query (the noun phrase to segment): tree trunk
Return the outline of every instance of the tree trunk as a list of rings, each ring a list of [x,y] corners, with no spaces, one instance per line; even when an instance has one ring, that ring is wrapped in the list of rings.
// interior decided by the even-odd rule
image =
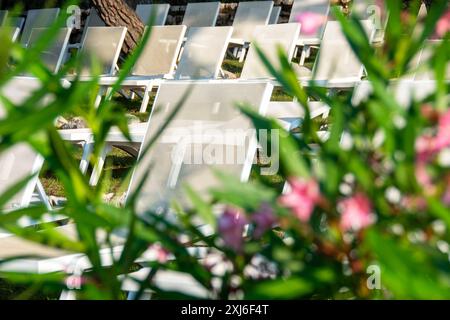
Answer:
[[[122,51],[126,54],[130,53],[134,49],[144,33],[144,25],[133,9],[132,10],[124,0],[91,0],[99,15],[107,26],[112,26],[127,27],[128,32],[127,33]]]

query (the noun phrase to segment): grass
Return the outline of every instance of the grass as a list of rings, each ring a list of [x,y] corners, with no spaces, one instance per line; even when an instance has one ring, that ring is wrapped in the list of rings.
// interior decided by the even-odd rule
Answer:
[[[240,77],[243,67],[243,63],[236,59],[230,58],[232,57],[227,57],[224,61],[222,65],[222,69],[231,73],[232,73],[238,78]]]
[[[25,285],[14,284],[3,279],[0,279],[0,300],[11,300],[15,299],[22,300],[55,300],[60,297],[54,293],[38,291],[32,287]]]
[[[134,157],[119,149],[113,148],[112,152],[107,156],[104,168],[104,173],[110,177],[105,193],[117,193],[128,172],[132,167],[136,161]],[[40,175],[40,179],[48,196],[65,197],[65,194],[63,186],[54,174],[45,167],[44,167]],[[81,150],[76,150],[74,156],[76,160],[81,161]],[[91,167],[88,173],[88,175],[91,171]]]

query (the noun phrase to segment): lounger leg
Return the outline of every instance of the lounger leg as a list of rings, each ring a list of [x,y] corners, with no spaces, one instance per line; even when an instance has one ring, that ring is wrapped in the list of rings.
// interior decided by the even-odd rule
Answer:
[[[238,56],[239,51],[238,50],[239,48],[238,47],[234,47],[233,50],[233,57],[237,58]]]
[[[49,201],[48,197],[42,184],[40,180],[38,178],[36,185],[36,190],[39,196],[39,197],[46,207],[50,212],[52,209],[52,207]]]
[[[307,46],[303,46],[300,59],[299,64],[301,66],[303,66],[304,65],[307,53]]]
[[[89,182],[91,186],[92,185],[96,185],[98,182],[101,175],[102,169],[103,169],[107,154],[111,151],[112,147],[111,145],[107,145],[103,150],[97,163],[94,168]]]
[[[89,158],[92,153],[93,145],[94,147],[93,142],[89,141],[91,142],[85,142],[83,148],[83,152],[82,157],[80,163],[80,171],[84,174],[86,173],[89,165]]]
[[[100,88],[95,101],[95,107],[98,108],[101,102],[102,97],[103,95],[108,96],[111,92],[112,88],[108,87],[102,87]]]
[[[179,53],[177,60],[177,62],[179,62],[183,53],[184,49],[184,46],[182,46]]]
[[[244,61],[247,49],[244,47],[243,47],[240,52],[239,61],[240,62],[242,63]]]
[[[102,86],[100,89],[99,87],[99,91],[96,97],[94,104],[95,108],[98,108],[101,102],[102,97],[105,92],[105,90]]]
[[[152,84],[148,85],[144,88],[144,97],[143,95],[140,111],[142,113],[144,113],[147,109],[150,98],[150,93],[152,89]]]

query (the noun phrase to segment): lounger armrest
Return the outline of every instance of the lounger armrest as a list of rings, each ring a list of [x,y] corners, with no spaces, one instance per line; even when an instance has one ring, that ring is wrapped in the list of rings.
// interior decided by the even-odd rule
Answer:
[[[243,46],[249,42],[243,39],[235,38],[231,38],[229,43],[232,44]]]
[[[327,80],[321,80],[304,78],[300,78],[299,80],[301,85],[305,87],[315,86],[322,87],[330,89],[349,89],[355,87],[360,81],[361,83],[361,79],[356,77],[352,77],[350,78],[346,78]]]

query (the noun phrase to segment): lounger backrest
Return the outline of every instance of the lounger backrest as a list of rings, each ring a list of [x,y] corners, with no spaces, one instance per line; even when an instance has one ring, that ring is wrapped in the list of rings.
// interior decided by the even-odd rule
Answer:
[[[312,33],[306,32],[308,28],[302,28],[300,35],[300,39],[304,40],[311,39],[318,40],[322,39],[323,34],[325,29],[326,21],[328,17],[330,9],[330,0],[294,0],[289,20],[290,23],[298,22],[299,15],[311,13],[323,17],[323,24],[318,28],[316,32]]]
[[[41,53],[41,60],[46,67],[53,73],[57,73],[59,70],[63,62],[72,29],[68,28],[61,28],[55,37],[51,42],[49,46]],[[29,42],[29,46],[31,46],[40,39],[47,29],[48,28],[36,28],[31,31]]]
[[[175,79],[210,79],[218,77],[220,70],[232,32],[233,27],[205,27],[201,28],[191,28],[180,59],[175,75]]]
[[[248,1],[246,2],[240,2],[238,5],[235,16],[233,22],[233,29],[234,29],[232,37],[236,39],[242,39],[248,41],[252,37],[256,27],[260,25],[267,25],[269,21],[273,6],[273,1]]]
[[[106,25],[99,15],[98,14],[97,10],[95,8],[91,8],[89,14],[86,19],[83,31],[81,38],[81,43],[83,43],[87,31],[89,27],[105,27]]]
[[[88,27],[85,38],[82,44],[80,53],[83,57],[82,62],[82,66],[81,76],[92,76],[93,74],[92,65],[100,65],[100,75],[113,75],[123,44],[127,30],[125,27]]]
[[[328,21],[325,30],[321,46],[313,69],[314,79],[320,81],[326,81],[342,79],[355,79],[359,80],[363,75],[364,69],[362,64],[356,56],[342,31],[341,24],[337,21]],[[374,27],[371,21],[367,20],[361,21],[369,39],[372,39],[374,34]]]
[[[242,83],[226,83],[202,82],[188,83],[172,82],[162,84],[159,89],[150,118],[148,130],[144,139],[142,151],[166,122],[177,106],[182,101],[181,107],[152,147],[148,152],[139,156],[140,160],[131,180],[130,190],[134,191],[149,167],[152,168],[140,193],[137,204],[139,213],[176,200],[188,206],[182,194],[185,184],[189,185],[203,197],[209,188],[219,186],[213,170],[218,170],[243,181],[248,180],[257,145],[253,131],[248,132],[253,127],[251,121],[236,108],[236,103],[245,103],[264,114],[270,99],[273,86],[264,82]],[[190,92],[186,98],[186,92]]]
[[[136,8],[136,12],[137,14],[144,24],[148,23],[153,14],[155,15],[153,25],[156,26],[164,26],[170,9],[170,4],[138,4]]]
[[[15,195],[2,209],[9,210],[28,206],[31,200],[38,179],[38,175],[43,163],[43,158],[25,143],[20,143],[0,153],[0,194],[4,194],[4,192],[20,181],[32,175],[36,175],[28,182],[26,186]],[[17,104],[23,103],[31,94],[31,93],[39,88],[39,80],[31,78],[14,78],[0,88],[0,95]],[[0,119],[5,117],[5,111],[0,99]]]
[[[219,12],[220,8],[220,2],[201,2],[199,3],[188,3],[186,9],[182,23],[182,25],[186,25],[188,28],[193,27],[210,27],[215,26]]]
[[[6,10],[0,10],[0,26],[4,26],[6,23],[8,16],[8,11]]]
[[[277,24],[280,16],[281,10],[281,6],[274,6],[272,9],[269,21],[269,24]]]
[[[33,28],[47,28],[51,26],[56,20],[60,11],[60,8],[49,8],[47,9],[41,9],[29,10],[28,12],[21,39],[21,43],[23,46],[27,46]]]
[[[278,49],[280,45],[290,60],[292,59],[300,30],[300,25],[297,23],[289,23],[287,24],[278,24],[263,26],[259,26],[256,28],[254,37],[246,58],[241,75],[241,78],[245,79],[264,78],[272,78],[272,76],[264,65],[257,52],[255,44],[257,44],[269,60],[275,67],[279,68]]]
[[[152,27],[150,36],[141,55],[135,65],[132,71],[132,75],[157,76],[172,75],[175,69],[176,63],[183,41],[186,30],[186,26],[178,25],[174,25],[170,26],[154,26]]]

